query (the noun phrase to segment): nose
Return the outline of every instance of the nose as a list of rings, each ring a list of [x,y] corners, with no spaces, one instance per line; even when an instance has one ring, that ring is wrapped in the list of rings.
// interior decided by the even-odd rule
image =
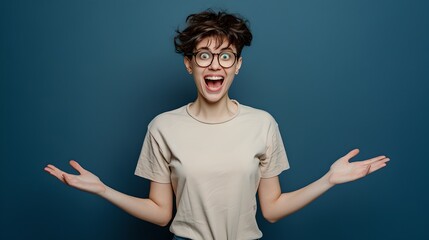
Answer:
[[[214,53],[212,62],[209,66],[209,69],[214,70],[218,70],[222,67],[221,66],[219,62],[219,58],[218,56],[220,55],[216,54],[216,56]]]

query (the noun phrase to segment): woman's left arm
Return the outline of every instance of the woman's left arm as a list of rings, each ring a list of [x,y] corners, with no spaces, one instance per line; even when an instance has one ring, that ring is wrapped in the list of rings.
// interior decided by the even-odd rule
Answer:
[[[382,156],[375,157],[367,160],[354,162],[350,162],[348,161],[359,153],[359,149],[354,149],[347,154],[336,161],[325,175],[316,181],[302,188],[292,192],[285,193],[281,193],[280,183],[277,176],[270,178],[262,178],[259,185],[258,192],[261,208],[264,218],[273,223],[282,218],[302,208],[314,200],[332,187],[337,184],[344,183],[356,180],[365,176],[384,167],[389,160],[389,158]]]

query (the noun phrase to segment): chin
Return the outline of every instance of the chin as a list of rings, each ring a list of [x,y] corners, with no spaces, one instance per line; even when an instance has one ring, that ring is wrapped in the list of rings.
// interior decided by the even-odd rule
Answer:
[[[204,95],[203,99],[204,98],[206,102],[211,103],[213,104],[221,101],[224,97],[205,97]]]
[[[203,92],[201,97],[207,102],[210,103],[215,103],[219,102],[224,99],[226,98],[226,94],[222,92],[216,93],[211,93]]]

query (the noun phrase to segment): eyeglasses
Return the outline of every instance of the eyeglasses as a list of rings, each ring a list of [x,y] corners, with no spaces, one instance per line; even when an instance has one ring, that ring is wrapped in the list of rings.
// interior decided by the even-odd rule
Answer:
[[[204,50],[189,54],[195,57],[195,61],[198,66],[201,67],[207,67],[211,65],[215,56],[217,55],[217,59],[220,66],[224,68],[228,68],[232,67],[235,63],[237,58],[237,54],[233,52],[229,51],[223,51],[219,53],[213,53],[209,51],[205,50]]]

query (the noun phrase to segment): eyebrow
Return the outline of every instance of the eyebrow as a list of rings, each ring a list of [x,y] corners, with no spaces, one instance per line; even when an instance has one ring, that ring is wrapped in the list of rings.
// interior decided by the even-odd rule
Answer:
[[[196,51],[205,50],[212,51],[207,47],[203,47],[196,49]],[[228,50],[232,50],[230,51],[234,52],[232,48],[228,47],[220,49],[221,51]]]

